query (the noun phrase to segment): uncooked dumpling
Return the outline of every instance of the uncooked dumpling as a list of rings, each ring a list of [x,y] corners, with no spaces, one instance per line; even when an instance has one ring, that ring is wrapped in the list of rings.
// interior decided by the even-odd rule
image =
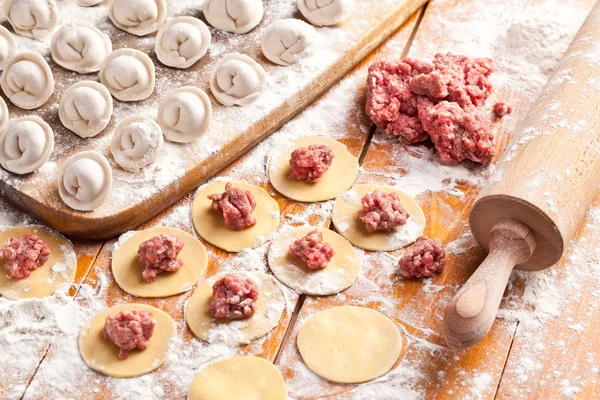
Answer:
[[[59,19],[59,12],[55,0],[4,0],[4,14],[16,33],[22,36],[38,39],[42,39],[46,36],[57,26]]]
[[[188,86],[177,89],[164,98],[160,103],[158,110],[158,121],[166,139],[174,142],[185,143],[191,142],[201,137],[208,131],[212,116],[212,107],[209,99],[205,92],[198,88],[192,86]]]
[[[82,74],[86,74],[99,71],[105,58],[112,52],[112,43],[108,36],[93,26],[85,25],[77,25],[69,24],[60,28],[53,38],[51,46],[51,54],[55,62],[65,68]]]
[[[338,24],[348,18],[354,5],[354,0],[298,0],[298,7],[303,16],[312,24],[318,26],[325,26]]]
[[[149,56],[139,50],[129,49],[118,49],[111,53],[105,60],[100,71],[100,80],[109,90],[113,96],[122,101],[138,101],[148,98],[154,90],[155,84],[155,67]]]
[[[61,199],[70,207],[76,210],[83,211],[91,211],[100,207],[106,200],[110,193],[112,185],[112,171],[110,165],[105,157],[99,153],[94,151],[85,151],[73,155],[66,160],[59,169],[58,178],[58,188]]]
[[[59,108],[59,117],[63,125],[68,129],[83,138],[93,137],[105,129],[110,121],[113,109],[113,100],[107,88],[99,83],[91,81],[83,81],[73,85],[66,90],[62,96]]]
[[[313,27],[302,21],[297,19],[283,19],[274,22],[267,27],[262,35],[261,44],[262,51],[266,58],[276,64],[284,66],[288,66],[296,63],[298,58],[312,43],[316,33]]]
[[[114,132],[110,148],[112,154],[115,160],[123,169],[135,172],[155,161],[159,154],[163,144],[163,136],[160,126],[153,120],[147,117],[140,115],[133,115],[121,121],[117,126]]]
[[[0,72],[4,69],[7,63],[13,58],[17,51],[15,39],[12,35],[7,29],[0,25]]]
[[[166,5],[164,0],[109,0],[108,7],[108,13],[111,20],[116,27],[134,35],[140,36],[144,36],[156,31],[162,26],[166,17]]]
[[[205,23],[196,18],[184,16],[174,18],[169,21],[159,30],[155,43],[155,49],[158,59],[166,66],[183,69],[191,67],[195,63],[203,57],[206,53],[211,41],[211,34]]]
[[[54,81],[52,73],[48,64],[42,56],[36,53],[30,52],[24,52],[13,58],[6,66],[0,82],[2,89],[11,102],[18,107],[27,110],[37,108],[44,104],[50,97],[54,90]]]
[[[7,106],[3,98],[0,97],[0,132],[3,130],[6,125],[7,121],[8,123],[9,114]]]
[[[211,25],[216,28],[224,31],[241,34],[246,33],[259,24],[263,16],[264,12],[262,0],[206,0],[203,7],[204,16]]]
[[[18,174],[25,174],[33,172],[40,168],[49,158],[54,148],[54,137],[52,129],[47,123],[37,116],[27,116],[13,120],[6,129],[0,133],[0,164],[8,171]]]
[[[233,53],[226,56],[216,64],[211,73],[210,83],[211,91],[218,101],[226,106],[241,105],[241,106],[249,104],[259,96],[267,77],[266,73],[262,66],[247,55]]]

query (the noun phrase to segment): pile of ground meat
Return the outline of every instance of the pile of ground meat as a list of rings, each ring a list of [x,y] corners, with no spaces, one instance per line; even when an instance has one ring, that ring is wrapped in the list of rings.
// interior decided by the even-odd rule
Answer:
[[[252,213],[256,206],[256,201],[253,195],[250,191],[235,187],[230,183],[226,183],[225,191],[221,194],[213,194],[208,196],[208,199],[212,200],[212,208],[222,216],[226,225],[233,230],[241,230],[255,225],[257,221]]]
[[[445,251],[440,240],[436,238],[432,239],[422,236],[417,239],[416,243],[409,248],[406,253],[399,262],[399,271],[400,275],[406,278],[412,278],[429,277],[442,270],[446,264]]]
[[[23,279],[29,277],[31,272],[44,265],[50,257],[51,251],[47,243],[35,235],[25,235],[20,238],[16,237],[11,237],[7,239],[0,250],[0,258],[8,261],[3,265],[13,279]]]
[[[249,318],[255,313],[257,306],[256,302],[259,295],[258,285],[251,278],[244,278],[238,275],[232,273],[228,273],[222,278],[215,282],[213,286],[213,298],[209,305],[209,312],[216,318],[232,319]]]
[[[361,200],[362,208],[357,214],[363,223],[364,221],[367,232],[377,232],[381,231],[390,232],[405,224],[410,216],[408,212],[403,208],[400,199],[396,193],[388,193],[378,190],[369,191]]]
[[[163,234],[152,238],[141,243],[138,249],[138,259],[146,266],[141,276],[148,282],[154,282],[159,274],[176,271],[183,267],[183,260],[178,256],[184,246],[184,242],[180,237]]]
[[[334,250],[330,244],[323,241],[323,235],[315,229],[302,238],[295,241],[289,247],[289,251],[293,256],[301,258],[311,270],[322,269],[326,267],[331,260],[334,254]]]
[[[122,311],[115,315],[107,317],[102,332],[104,337],[114,343],[120,349],[118,358],[122,360],[128,358],[130,352],[136,349],[141,350],[145,350],[148,346],[149,340],[152,336],[156,322],[152,317],[151,312],[135,309],[131,311],[128,310]]]
[[[309,147],[299,148],[293,151],[290,158],[289,163],[292,168],[292,173],[290,174],[290,178],[298,180],[303,180],[309,182],[317,182],[325,173],[331,165],[335,156],[333,149],[326,145],[310,145]]]

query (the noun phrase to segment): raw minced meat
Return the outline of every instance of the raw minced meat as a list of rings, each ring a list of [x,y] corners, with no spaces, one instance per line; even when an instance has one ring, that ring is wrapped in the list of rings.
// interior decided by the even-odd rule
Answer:
[[[296,149],[292,152],[289,163],[292,168],[292,173],[290,174],[290,178],[298,180],[303,180],[309,182],[317,182],[325,173],[331,165],[335,156],[333,149],[326,145],[309,145],[311,146]]]
[[[19,279],[23,279],[29,277],[31,272],[44,265],[50,257],[51,253],[51,249],[47,243],[35,235],[25,235],[20,238],[16,237],[11,237],[6,240],[0,250],[0,259],[4,259],[8,261],[4,264],[5,269],[8,271],[12,278]]]
[[[417,239],[416,243],[409,248],[406,253],[399,262],[399,274],[406,278],[412,278],[429,277],[442,270],[446,264],[445,251],[440,240],[436,238],[431,239],[423,236]]]
[[[367,232],[372,232],[385,231],[389,232],[395,230],[396,228],[405,224],[410,216],[408,212],[402,206],[399,196],[395,193],[388,193],[378,190],[374,190],[368,192],[361,200],[362,208],[359,212],[358,217],[364,222]]]
[[[314,230],[302,238],[295,241],[289,247],[289,251],[293,256],[301,258],[309,268],[313,270],[325,268],[331,260],[334,255],[333,247],[328,243],[324,242],[322,233]]]
[[[146,266],[142,274],[143,279],[149,282],[154,282],[159,274],[176,271],[183,267],[184,263],[178,256],[184,246],[184,242],[180,237],[164,234],[153,237],[141,243],[138,249],[138,254],[139,260]]]
[[[250,191],[235,187],[230,183],[226,183],[225,193],[208,195],[208,199],[212,200],[212,208],[222,216],[226,225],[233,230],[241,230],[255,225],[257,221],[252,213],[256,206],[256,201],[254,196]]]
[[[258,285],[251,278],[245,278],[233,273],[229,273],[215,282],[213,286],[213,298],[209,305],[209,312],[216,318],[232,319],[249,318],[255,313],[257,306],[256,301],[258,300],[259,292]]]
[[[512,112],[512,106],[508,105],[505,101],[499,101],[494,104],[493,109],[494,113],[499,117],[502,117]]]
[[[122,311],[115,315],[107,317],[102,332],[104,337],[112,342],[119,347],[119,359],[123,360],[128,358],[130,352],[134,350],[144,350],[148,347],[150,338],[152,337],[156,322],[149,311],[135,309],[130,311],[128,310]]]

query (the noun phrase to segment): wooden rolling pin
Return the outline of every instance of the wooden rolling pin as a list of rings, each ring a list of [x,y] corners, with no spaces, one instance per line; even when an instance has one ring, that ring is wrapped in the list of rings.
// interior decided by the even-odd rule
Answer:
[[[559,260],[598,191],[600,184],[600,55],[597,49],[600,42],[600,1],[591,12],[559,64],[557,69],[517,131],[489,184],[480,194],[472,208],[469,220],[474,238],[490,254],[448,305],[444,317],[444,335],[450,348],[460,349],[473,346],[484,338],[492,326],[507,283],[513,268],[530,271],[542,270],[553,265]]]

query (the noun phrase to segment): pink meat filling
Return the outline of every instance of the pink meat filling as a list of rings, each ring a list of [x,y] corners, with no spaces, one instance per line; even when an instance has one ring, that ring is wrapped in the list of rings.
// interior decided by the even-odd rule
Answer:
[[[315,229],[302,238],[295,241],[289,247],[289,251],[293,256],[301,258],[311,270],[321,269],[326,267],[331,260],[334,254],[334,250],[330,244],[323,241],[323,235]]]
[[[51,253],[51,249],[47,243],[35,235],[25,235],[20,238],[15,237],[11,237],[7,239],[0,250],[0,259],[6,259],[7,261],[4,266],[12,278],[19,279],[29,278],[31,272],[44,265],[50,257]]]
[[[235,187],[230,183],[226,183],[225,191],[221,194],[213,194],[208,196],[208,199],[212,200],[212,208],[222,216],[226,225],[231,229],[238,231],[255,225],[257,221],[252,213],[256,206],[256,199],[250,191]]]
[[[309,182],[316,182],[322,177],[332,164],[335,155],[331,147],[324,145],[310,145],[309,147],[299,148],[292,152],[289,163],[292,168],[292,173],[290,174],[290,178],[298,180],[303,180]]]
[[[213,298],[209,306],[209,311],[215,318],[234,319],[249,318],[255,313],[257,306],[256,302],[259,295],[258,285],[251,278],[244,278],[238,275],[232,273],[228,273],[222,278],[213,284]]]
[[[369,192],[361,199],[362,207],[358,214],[360,219],[364,222],[367,232],[372,232],[385,231],[389,232],[395,230],[396,228],[405,224],[410,216],[408,212],[403,208],[400,199],[396,193],[388,193],[378,190],[374,190]]]
[[[181,238],[174,236],[163,234],[154,237],[141,243],[138,249],[138,259],[146,266],[141,276],[148,282],[154,282],[159,274],[176,271],[183,267],[183,260],[178,256],[184,246],[184,242]]]
[[[429,277],[442,270],[446,264],[445,251],[440,240],[436,238],[432,239],[422,236],[417,239],[416,243],[409,248],[406,253],[401,259],[399,263],[399,274],[406,278],[412,278]]]
[[[152,317],[151,312],[135,309],[131,311],[122,311],[115,315],[107,317],[102,332],[104,337],[119,347],[119,359],[123,360],[128,358],[130,352],[136,349],[141,350],[145,350],[149,344],[149,340],[152,336],[156,322]]]
[[[493,109],[494,113],[499,117],[502,117],[512,112],[512,106],[508,105],[505,101],[499,101],[494,104]]]

